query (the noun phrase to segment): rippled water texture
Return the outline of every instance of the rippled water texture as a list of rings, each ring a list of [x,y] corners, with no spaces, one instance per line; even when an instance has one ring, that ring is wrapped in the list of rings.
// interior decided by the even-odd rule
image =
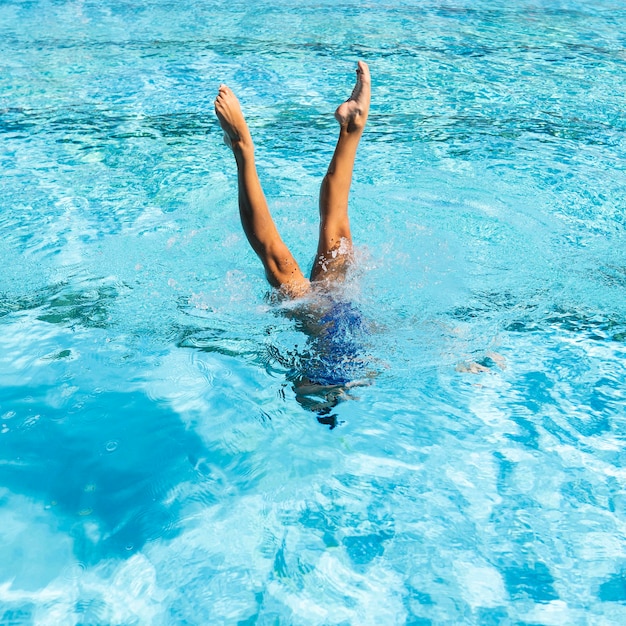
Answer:
[[[0,624],[276,624],[293,625],[490,624],[626,624],[626,212],[626,116],[626,11],[622,2],[562,0],[351,1],[168,2],[3,0],[0,8]],[[350,207],[357,260],[343,295],[364,331],[340,349],[359,360],[360,384],[307,388],[305,363],[324,369],[329,357],[289,308],[270,299],[260,263],[249,249],[238,220],[234,167],[211,108],[217,88],[224,81],[239,95],[256,141],[259,171],[280,231],[303,267],[311,263],[316,245],[318,188],[337,138],[333,110],[350,92],[356,59],[367,59],[373,74],[373,106],[356,167]]]

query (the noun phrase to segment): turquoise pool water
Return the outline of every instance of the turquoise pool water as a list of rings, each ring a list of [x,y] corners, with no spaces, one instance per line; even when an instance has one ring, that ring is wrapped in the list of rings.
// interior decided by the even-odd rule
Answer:
[[[352,1],[77,2],[4,0],[0,10],[0,624],[355,624],[621,624],[626,622],[626,172],[626,9],[623,2],[559,0]],[[260,175],[281,233],[304,267],[315,251],[318,189],[336,138],[333,108],[350,93],[356,59],[368,60],[374,83],[371,115],[357,161],[350,207],[358,261],[344,292],[368,323],[362,349],[371,368],[371,384],[302,396],[294,381],[311,344],[292,318],[270,300],[260,264],[248,247],[238,222],[233,160],[222,142],[211,104],[221,81],[239,93],[256,141]]]

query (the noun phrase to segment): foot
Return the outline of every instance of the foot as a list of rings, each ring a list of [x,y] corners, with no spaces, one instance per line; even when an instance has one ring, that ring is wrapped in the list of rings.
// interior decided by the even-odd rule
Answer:
[[[369,110],[371,91],[371,82],[369,68],[365,62],[359,60],[356,72],[357,78],[355,86],[349,99],[338,107],[335,113],[335,117],[343,129],[346,128],[348,132],[362,131],[365,126]]]
[[[231,89],[225,85],[220,85],[219,91],[214,103],[215,109],[220,125],[224,131],[224,140],[226,144],[234,150],[241,149],[245,147],[252,147],[252,139],[247,124],[243,115],[239,101]]]

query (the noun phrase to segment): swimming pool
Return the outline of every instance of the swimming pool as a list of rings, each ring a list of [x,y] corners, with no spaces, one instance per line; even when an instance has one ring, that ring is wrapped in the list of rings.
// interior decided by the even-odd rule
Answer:
[[[620,624],[626,620],[625,358],[626,354],[625,116],[626,14],[622,2],[531,1],[262,2],[151,2],[13,1],[0,3],[0,260],[0,624]],[[373,370],[370,384],[341,389],[307,404],[293,384],[292,365],[307,352],[307,336],[268,297],[261,267],[245,241],[237,216],[234,168],[211,108],[218,84],[225,81],[239,95],[255,138],[260,175],[281,233],[303,267],[313,259],[317,229],[317,192],[337,136],[332,111],[348,94],[357,58],[367,59],[373,74],[373,107],[357,161],[350,208],[358,262],[345,291],[369,325],[364,349]]]

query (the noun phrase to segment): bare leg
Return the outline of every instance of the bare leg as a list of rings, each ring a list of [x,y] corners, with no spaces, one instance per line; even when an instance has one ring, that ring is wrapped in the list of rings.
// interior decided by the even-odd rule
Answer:
[[[239,209],[242,226],[251,246],[263,263],[268,280],[273,287],[279,288],[289,296],[296,297],[304,294],[309,288],[309,282],[303,275],[291,253],[280,237],[269,211],[268,206],[257,173],[254,156],[254,145],[238,100],[233,92],[226,85],[221,85],[215,101],[215,111],[224,133],[225,143],[231,147],[237,164]]]
[[[335,116],[340,125],[340,132],[335,151],[321,186],[319,203],[320,211],[320,232],[316,259],[311,274],[311,280],[340,279],[345,275],[352,247],[348,210],[348,200],[357,148],[365,126],[369,110],[371,89],[370,72],[366,63],[360,60],[358,64],[356,85],[349,99],[337,108]]]

